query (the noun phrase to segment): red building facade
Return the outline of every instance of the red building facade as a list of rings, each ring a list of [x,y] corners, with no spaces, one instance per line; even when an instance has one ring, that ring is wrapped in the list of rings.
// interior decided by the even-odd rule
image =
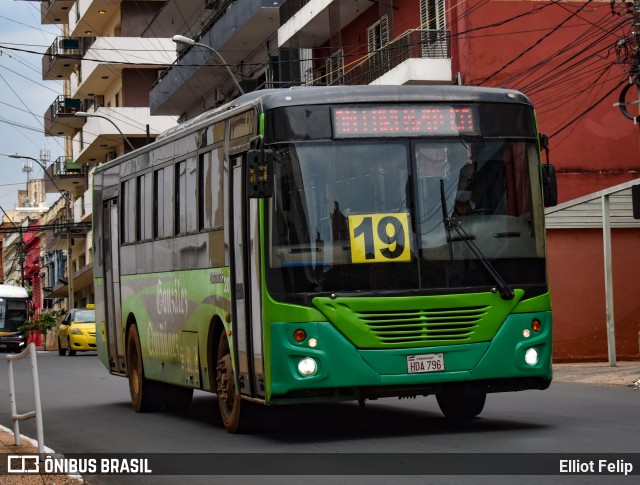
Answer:
[[[43,307],[42,294],[42,286],[40,257],[41,249],[40,238],[37,236],[39,223],[29,225],[29,231],[25,231],[23,238],[24,252],[24,284],[31,287],[31,302],[30,309],[36,314],[40,313]],[[42,335],[38,333],[29,336],[29,340],[34,342],[38,346],[42,345]]]

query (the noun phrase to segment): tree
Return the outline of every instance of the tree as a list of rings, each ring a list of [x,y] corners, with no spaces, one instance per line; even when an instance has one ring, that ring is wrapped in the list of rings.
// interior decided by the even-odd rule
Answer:
[[[60,316],[64,315],[65,310],[51,310],[53,311],[43,312],[36,314],[31,313],[30,318],[23,326],[19,327],[19,330],[26,332],[36,331],[41,333],[44,338],[44,350],[46,350],[46,336],[48,331],[56,327]]]

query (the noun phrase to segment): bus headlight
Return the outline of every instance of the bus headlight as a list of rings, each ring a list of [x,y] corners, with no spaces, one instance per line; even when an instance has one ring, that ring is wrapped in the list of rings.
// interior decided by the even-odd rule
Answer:
[[[317,363],[313,358],[309,357],[305,357],[299,361],[297,367],[300,374],[304,376],[311,376],[317,372]]]
[[[533,366],[537,364],[538,362],[539,357],[538,352],[536,348],[529,348],[525,353],[525,361],[529,366]]]

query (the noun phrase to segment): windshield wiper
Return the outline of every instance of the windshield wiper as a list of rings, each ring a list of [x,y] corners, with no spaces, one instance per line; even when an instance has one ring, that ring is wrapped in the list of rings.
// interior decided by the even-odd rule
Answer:
[[[443,220],[445,227],[447,240],[451,253],[452,260],[453,258],[452,237],[451,239],[450,232],[452,228],[457,232],[458,236],[457,240],[462,240],[469,248],[476,258],[497,284],[501,298],[507,300],[511,300],[515,297],[515,293],[484,255],[473,240],[474,238],[467,233],[453,216],[448,214],[444,185],[444,181],[440,178],[440,188],[441,204],[443,215]]]

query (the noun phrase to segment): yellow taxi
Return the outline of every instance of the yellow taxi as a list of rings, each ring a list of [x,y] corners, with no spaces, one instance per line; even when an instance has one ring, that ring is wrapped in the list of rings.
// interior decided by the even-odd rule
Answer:
[[[59,355],[62,356],[68,354],[73,357],[77,351],[96,351],[96,345],[95,306],[91,304],[84,309],[76,308],[70,310],[61,324],[58,331],[58,347]]]

